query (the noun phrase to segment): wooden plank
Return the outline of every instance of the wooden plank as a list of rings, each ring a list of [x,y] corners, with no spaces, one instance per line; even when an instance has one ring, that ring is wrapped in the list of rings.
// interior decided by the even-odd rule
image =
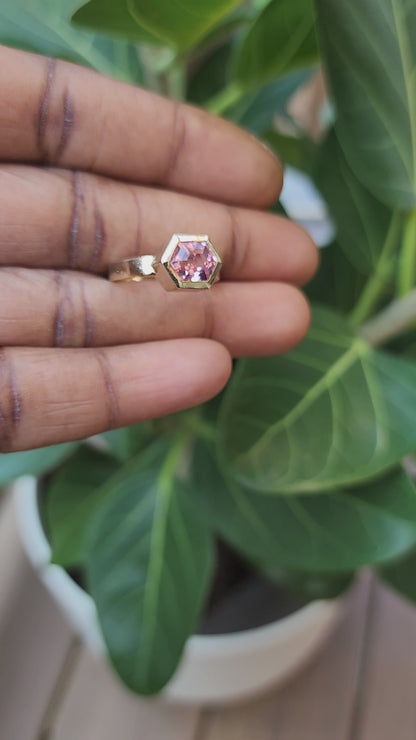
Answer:
[[[198,717],[198,710],[170,705],[162,701],[141,699],[125,690],[105,663],[94,658],[84,649],[77,666],[72,675],[70,684],[61,703],[49,725],[48,740],[69,740],[91,738],[102,740],[182,740],[193,740]]]
[[[363,669],[359,703],[357,708],[356,729],[353,736],[354,740],[391,740],[395,737],[399,740],[416,740],[416,704],[415,697],[416,675],[416,609],[379,583],[376,589],[371,605],[365,665]]]
[[[199,740],[277,740],[349,740],[355,697],[356,686],[365,632],[366,614],[370,588],[370,578],[367,573],[364,579],[356,586],[346,612],[327,645],[302,673],[292,679],[290,684],[263,697],[231,708],[207,711],[202,714],[197,734]]]
[[[72,638],[71,631],[27,562],[19,541],[12,503],[10,499],[2,503],[0,519],[0,736],[8,740],[35,740],[66,657]]]

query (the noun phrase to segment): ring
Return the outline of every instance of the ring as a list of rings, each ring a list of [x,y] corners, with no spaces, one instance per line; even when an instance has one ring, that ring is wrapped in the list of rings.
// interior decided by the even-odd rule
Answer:
[[[153,255],[143,255],[124,260],[111,264],[109,268],[109,280],[116,282],[139,281],[150,279],[156,279],[166,290],[185,289],[200,289],[209,288],[218,281],[222,262],[212,243],[207,235],[196,235],[174,234],[168,244],[160,259]]]

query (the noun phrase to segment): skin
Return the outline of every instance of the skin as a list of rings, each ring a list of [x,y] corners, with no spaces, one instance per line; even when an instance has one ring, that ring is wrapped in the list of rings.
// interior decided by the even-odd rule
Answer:
[[[70,64],[0,47],[0,404],[0,448],[4,453],[81,438],[109,429],[168,414],[200,403],[219,393],[231,375],[231,357],[282,353],[296,345],[308,330],[309,316],[308,304],[298,288],[310,279],[317,268],[317,251],[309,237],[297,224],[263,211],[278,199],[282,185],[282,167],[276,158],[249,134],[196,108],[171,101]],[[114,284],[105,279],[109,263],[140,254],[161,253],[174,232],[208,233],[223,261],[221,282],[209,291],[165,292],[157,282]]]

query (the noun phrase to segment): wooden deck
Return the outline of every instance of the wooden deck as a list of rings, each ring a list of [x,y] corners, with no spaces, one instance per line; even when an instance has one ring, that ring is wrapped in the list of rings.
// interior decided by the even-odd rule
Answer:
[[[363,578],[352,595],[345,615],[327,645],[302,674],[295,677],[286,687],[246,704],[225,709],[200,710],[172,706],[156,701],[140,700],[125,692],[105,666],[95,661],[77,641],[26,561],[19,544],[11,501],[0,499],[0,740],[416,740],[416,610],[392,594],[369,576]]]

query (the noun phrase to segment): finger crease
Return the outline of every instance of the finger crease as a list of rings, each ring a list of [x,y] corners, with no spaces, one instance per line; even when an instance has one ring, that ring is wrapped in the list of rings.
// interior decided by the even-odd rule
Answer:
[[[57,273],[55,279],[57,287],[57,309],[55,314],[54,327],[54,341],[53,343],[55,347],[63,347],[64,331],[64,306],[61,295],[62,283],[63,279],[61,273]]]
[[[18,387],[16,371],[13,365],[8,357],[4,348],[0,349],[0,368],[1,386],[5,395],[4,402],[0,407],[0,425],[2,432],[2,449],[9,449],[11,440],[20,422],[22,413],[22,400]],[[9,410],[6,412],[5,407]]]
[[[111,378],[111,374],[107,358],[102,351],[97,351],[96,355],[101,371],[106,392],[108,415],[108,422],[107,424],[109,428],[117,428],[120,414],[119,404]]]
[[[77,259],[79,244],[80,216],[81,205],[82,205],[84,199],[81,184],[81,172],[75,171],[72,176],[72,187],[73,201],[70,219],[68,237],[68,263],[70,267],[74,267],[76,263]]]
[[[68,87],[65,91],[63,102],[63,117],[60,141],[58,145],[55,157],[55,161],[58,161],[62,156],[68,143],[73,126],[74,120],[74,108],[72,99]]]
[[[41,97],[37,115],[37,133],[38,147],[42,158],[46,157],[46,152],[44,148],[45,136],[47,125],[51,95],[51,91],[56,71],[56,59],[48,58],[46,61],[46,79],[43,92]]]
[[[106,243],[106,233],[102,211],[101,211],[97,200],[95,200],[94,207],[94,246],[90,264],[90,270],[94,270],[101,261]]]
[[[81,283],[80,289],[84,312],[84,324],[85,328],[84,335],[84,347],[91,347],[93,342],[93,317],[87,300],[85,291],[85,287],[83,283]]]
[[[56,272],[57,300],[57,308],[55,316],[54,329],[54,347],[72,346],[72,332],[70,326],[69,337],[66,336],[69,323],[66,316],[68,307],[70,316],[74,317],[74,307],[72,293],[69,281],[64,279],[64,273]]]
[[[137,213],[137,224],[135,241],[135,245],[136,253],[139,254],[141,253],[142,236],[142,210],[140,200],[134,188],[131,186],[131,192],[134,199]]]

